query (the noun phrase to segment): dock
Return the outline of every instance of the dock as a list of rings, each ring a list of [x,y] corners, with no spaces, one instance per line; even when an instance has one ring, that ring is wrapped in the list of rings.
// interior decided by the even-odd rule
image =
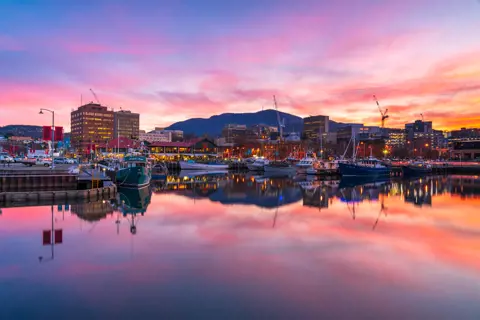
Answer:
[[[114,198],[117,192],[117,188],[109,178],[103,171],[89,167],[85,167],[59,166],[55,169],[44,168],[40,167],[27,167],[21,166],[13,166],[0,169],[0,204],[9,206],[13,203],[49,203],[57,201],[76,201],[81,200],[92,201],[104,200]]]

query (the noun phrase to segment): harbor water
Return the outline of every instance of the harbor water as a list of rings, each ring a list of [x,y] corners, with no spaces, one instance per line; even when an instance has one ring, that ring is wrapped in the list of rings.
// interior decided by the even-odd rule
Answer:
[[[119,190],[116,200],[30,207],[17,204],[0,210],[0,319],[170,319],[179,318],[202,319],[349,319],[478,319],[480,312],[480,181],[478,176],[445,176],[377,181],[360,180],[326,181],[302,178],[279,178],[245,174],[218,174],[207,176],[170,176],[139,190]]]

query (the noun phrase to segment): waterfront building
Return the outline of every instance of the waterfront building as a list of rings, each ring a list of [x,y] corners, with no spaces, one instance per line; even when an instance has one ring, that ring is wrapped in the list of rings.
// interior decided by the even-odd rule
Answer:
[[[329,133],[329,116],[318,115],[314,116],[307,117],[303,119],[303,137],[308,140],[318,141],[320,137],[320,134]]]
[[[120,137],[108,141],[107,143],[100,144],[96,147],[96,151],[104,153],[127,153],[131,151],[139,150],[141,147],[141,142],[138,140],[134,140],[127,137]]]
[[[114,135],[114,112],[99,104],[93,103],[88,103],[71,112],[71,143],[73,148],[79,153],[84,154],[88,154],[90,150],[93,146],[106,143],[108,141],[113,139]]]
[[[455,142],[454,141],[451,152],[451,157],[455,159],[464,160],[480,160],[480,139],[476,140]]]
[[[159,142],[153,143],[147,147],[151,153],[161,157],[171,157],[186,156],[190,157],[199,156],[218,156],[218,148],[216,144],[212,141],[204,138],[183,142]]]
[[[131,139],[139,139],[140,114],[136,113],[126,110],[121,110],[114,113],[114,138],[121,137],[127,137]]]

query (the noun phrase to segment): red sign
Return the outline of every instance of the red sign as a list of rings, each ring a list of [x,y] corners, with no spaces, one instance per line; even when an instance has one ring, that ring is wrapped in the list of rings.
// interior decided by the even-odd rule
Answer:
[[[52,137],[52,130],[51,126],[43,126],[43,129],[42,140],[47,141],[51,141]]]
[[[44,230],[43,233],[43,245],[50,245],[51,243],[51,230]]]
[[[61,229],[57,229],[59,230],[55,230],[54,235],[54,243],[57,244],[61,244],[63,241],[63,230]]]
[[[64,137],[63,136],[63,127],[55,127],[55,130],[54,135],[55,141],[62,141]]]
[[[42,239],[43,245],[51,245],[53,240],[54,245],[55,244],[61,244],[63,241],[63,230],[61,229],[56,229],[58,230],[54,230],[54,239],[52,239],[52,233],[51,230],[44,230],[42,234]]]

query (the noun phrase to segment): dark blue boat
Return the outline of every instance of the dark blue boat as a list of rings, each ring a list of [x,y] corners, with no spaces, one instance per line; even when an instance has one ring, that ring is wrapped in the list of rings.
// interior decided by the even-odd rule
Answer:
[[[403,176],[415,176],[426,175],[432,173],[432,166],[429,164],[422,161],[418,161],[420,162],[415,162],[405,166],[402,166],[402,170]]]
[[[359,160],[353,163],[339,163],[339,171],[342,176],[371,176],[375,177],[380,176],[390,176],[391,168],[385,165],[379,160],[375,158],[371,157],[366,159]]]

